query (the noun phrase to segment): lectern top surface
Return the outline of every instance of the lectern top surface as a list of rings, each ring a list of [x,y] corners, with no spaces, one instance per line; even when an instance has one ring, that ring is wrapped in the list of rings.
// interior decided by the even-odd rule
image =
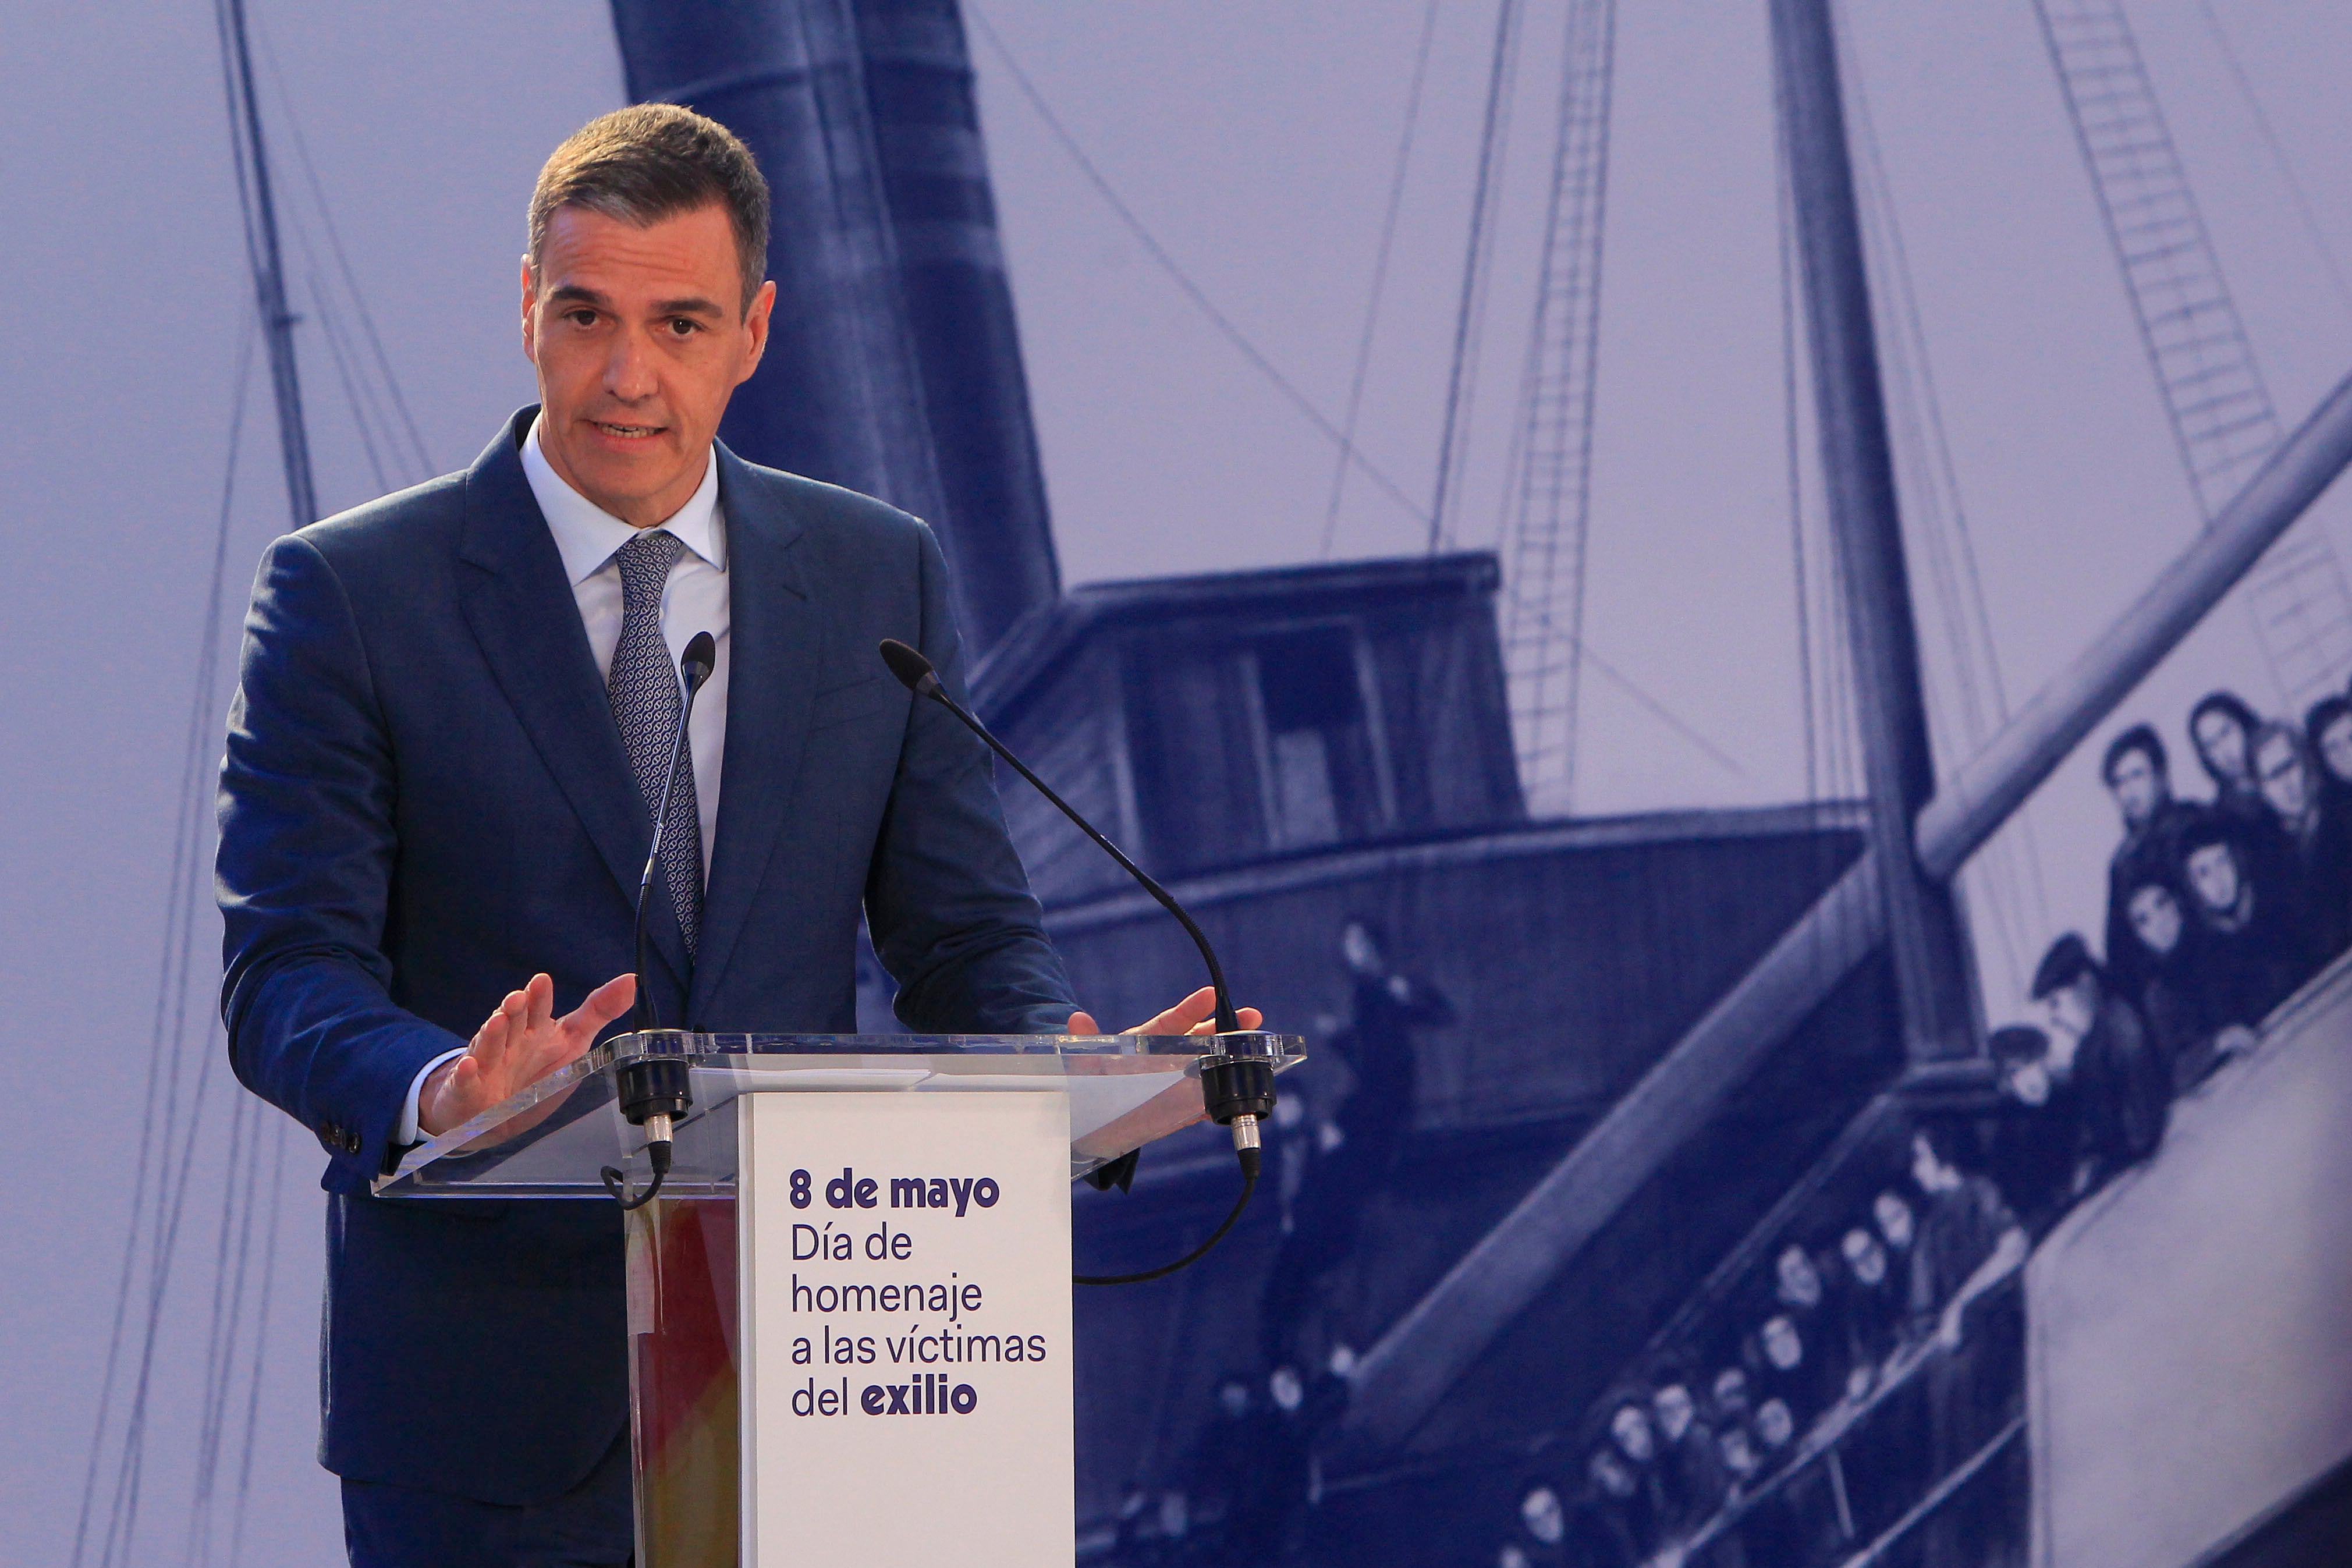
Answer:
[[[1255,1032],[1218,1037],[1159,1036],[835,1036],[806,1034],[699,1034],[664,1030],[616,1037],[471,1121],[409,1150],[395,1170],[374,1183],[379,1195],[462,1197],[606,1197],[599,1171],[615,1164],[642,1183],[644,1134],[620,1114],[614,1072],[646,1058],[687,1061],[693,1108],[677,1125],[674,1164],[663,1190],[676,1196],[719,1195],[732,1191],[737,1171],[733,1116],[714,1114],[741,1094],[759,1092],[1059,1092],[1069,1097],[1073,1177],[1205,1118],[1197,1065],[1211,1049],[1268,1059],[1280,1071],[1304,1058],[1299,1038]]]

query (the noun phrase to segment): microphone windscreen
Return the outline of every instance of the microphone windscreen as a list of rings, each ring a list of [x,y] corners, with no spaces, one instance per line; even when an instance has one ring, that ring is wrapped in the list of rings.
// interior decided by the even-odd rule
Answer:
[[[681,670],[684,682],[689,691],[696,690],[710,676],[715,667],[715,642],[709,631],[702,631],[690,639],[681,656]]]
[[[898,640],[885,638],[879,645],[880,656],[894,676],[911,691],[919,691],[921,681],[933,673],[933,665],[919,650]]]

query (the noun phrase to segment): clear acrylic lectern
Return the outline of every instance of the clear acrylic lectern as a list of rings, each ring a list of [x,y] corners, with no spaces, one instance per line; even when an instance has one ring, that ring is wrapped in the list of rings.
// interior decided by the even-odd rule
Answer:
[[[1033,1565],[1074,1558],[1069,1181],[1205,1117],[1198,1067],[1209,1040],[1181,1037],[701,1035],[650,1030],[616,1038],[473,1121],[415,1149],[375,1187],[380,1196],[611,1199],[600,1172],[615,1166],[638,1192],[650,1177],[644,1133],[621,1115],[614,1074],[646,1058],[685,1058],[692,1099],[659,1196],[626,1216],[628,1319],[639,1568],[780,1568],[788,1563]],[[1220,1048],[1286,1068],[1303,1058],[1295,1037],[1222,1036]]]

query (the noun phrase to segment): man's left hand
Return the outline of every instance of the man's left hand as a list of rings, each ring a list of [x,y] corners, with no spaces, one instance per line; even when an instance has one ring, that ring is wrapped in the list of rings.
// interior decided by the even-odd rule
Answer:
[[[1212,987],[1203,987],[1142,1024],[1118,1033],[1132,1035],[1209,1035],[1214,1032],[1215,994]],[[1074,1036],[1097,1036],[1105,1033],[1092,1015],[1083,1010],[1072,1013],[1067,1032]],[[1257,1030],[1264,1019],[1260,1010],[1251,1007],[1236,1008],[1236,1020],[1241,1030]]]

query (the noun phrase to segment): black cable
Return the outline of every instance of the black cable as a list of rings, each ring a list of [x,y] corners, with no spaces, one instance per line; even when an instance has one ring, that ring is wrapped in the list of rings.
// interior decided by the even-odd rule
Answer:
[[[659,1194],[671,1165],[673,1146],[669,1140],[656,1140],[647,1143],[646,1150],[652,1172],[652,1180],[643,1192],[632,1198],[628,1194],[625,1174],[615,1167],[606,1166],[600,1169],[600,1177],[607,1190],[625,1212],[632,1212],[643,1206]]]
[[[1109,1276],[1073,1275],[1073,1284],[1082,1286],[1109,1286],[1145,1282],[1168,1276],[1193,1264],[1212,1250],[1236,1226],[1251,1199],[1259,1176],[1261,1150],[1246,1147],[1237,1152],[1243,1175],[1243,1187],[1231,1211],[1218,1226],[1202,1244],[1181,1258],[1162,1267],[1140,1272]]]

